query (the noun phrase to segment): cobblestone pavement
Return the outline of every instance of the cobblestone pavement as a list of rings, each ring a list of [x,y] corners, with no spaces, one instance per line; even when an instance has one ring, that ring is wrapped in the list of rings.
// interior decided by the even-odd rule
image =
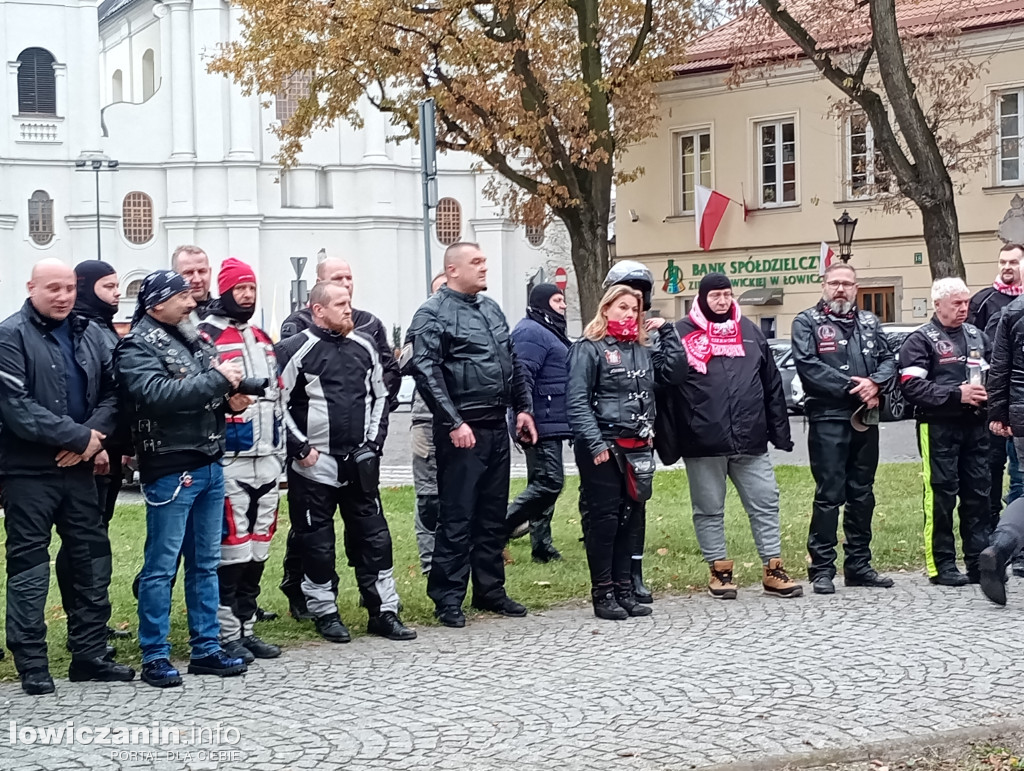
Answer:
[[[844,589],[833,596],[782,600],[746,588],[735,603],[699,596],[657,600],[654,617],[618,622],[599,621],[585,608],[562,608],[520,619],[472,618],[466,629],[424,628],[412,644],[361,638],[348,645],[315,644],[287,651],[282,658],[253,666],[245,678],[186,677],[185,687],[161,691],[142,684],[73,684],[61,679],[56,696],[27,697],[14,682],[0,685],[0,768],[27,771],[63,769],[342,769],[603,770],[681,769],[913,737],[961,727],[985,725],[1024,715],[1021,606],[1024,584],[1013,578],[1011,608],[990,606],[976,589],[932,588],[921,576],[899,575],[894,590]],[[23,728],[61,727],[70,719],[78,727],[180,725],[187,740],[193,725],[222,737],[189,747],[158,743],[123,747],[10,745],[11,733],[26,739]]]

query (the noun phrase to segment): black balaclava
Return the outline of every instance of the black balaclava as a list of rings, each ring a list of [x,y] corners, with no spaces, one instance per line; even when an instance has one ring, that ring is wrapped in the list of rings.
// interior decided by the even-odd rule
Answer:
[[[256,308],[255,304],[249,308],[244,308],[237,303],[234,297],[234,288],[222,294],[219,298],[211,300],[207,308],[207,314],[215,316],[223,316],[240,323],[245,323],[249,321],[254,314]]]
[[[732,315],[731,307],[723,314],[714,313],[707,304],[707,295],[712,291],[731,289],[732,285],[728,277],[720,273],[709,273],[703,277],[699,285],[697,301],[701,311],[709,322],[722,323],[730,319]]]
[[[555,284],[539,284],[533,288],[529,296],[527,312],[528,317],[550,330],[567,345],[571,344],[567,336],[567,322],[564,314],[560,314],[550,306],[550,299],[556,295],[565,295]]]
[[[118,310],[118,305],[105,302],[95,295],[95,284],[100,279],[116,273],[115,269],[108,263],[98,260],[87,260],[78,264],[75,268],[77,283],[77,292],[74,310],[78,314],[91,320],[95,319],[113,330],[113,319]]]

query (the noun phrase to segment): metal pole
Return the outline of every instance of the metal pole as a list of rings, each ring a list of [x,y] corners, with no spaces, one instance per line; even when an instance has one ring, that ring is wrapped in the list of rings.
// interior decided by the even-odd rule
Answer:
[[[430,223],[429,186],[429,180],[424,176],[422,179],[423,213],[423,237],[425,260],[425,271],[427,296],[429,297],[433,273],[432,269],[431,250]]]
[[[99,169],[94,169],[95,179],[96,205],[96,214],[97,250],[96,259],[98,260],[102,259],[101,252],[100,210],[100,200],[99,195],[100,187],[99,183],[100,175]]]
[[[425,264],[426,293],[429,298],[433,273],[432,269],[430,227],[430,210],[437,205],[434,194],[437,174],[436,159],[435,106],[433,98],[429,98],[419,103],[419,133],[421,156],[421,173],[423,208],[423,229]]]

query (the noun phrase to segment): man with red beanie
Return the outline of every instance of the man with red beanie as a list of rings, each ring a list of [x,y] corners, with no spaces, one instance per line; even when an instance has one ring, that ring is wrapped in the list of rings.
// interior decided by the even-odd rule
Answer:
[[[244,377],[230,399],[225,433],[226,447],[224,461],[225,519],[218,572],[220,591],[218,614],[221,644],[228,655],[251,662],[256,658],[275,658],[281,650],[253,635],[261,577],[276,527],[279,500],[278,481],[283,466],[284,442],[277,361],[272,342],[265,332],[249,322],[256,309],[257,283],[253,268],[238,259],[230,258],[223,261],[217,278],[220,297],[211,301],[199,330],[216,347],[219,360],[240,362]]]

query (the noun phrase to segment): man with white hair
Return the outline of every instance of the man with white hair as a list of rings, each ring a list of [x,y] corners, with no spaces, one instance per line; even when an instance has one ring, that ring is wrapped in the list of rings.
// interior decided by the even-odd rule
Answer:
[[[970,299],[969,289],[960,278],[943,278],[934,282],[931,293],[935,312],[931,320],[906,338],[899,355],[901,386],[904,396],[916,409],[919,447],[924,469],[924,540],[927,569],[931,583],[947,586],[961,586],[979,581],[979,554],[987,545],[989,533],[988,500],[991,480],[988,468],[989,434],[986,409],[988,397],[985,387],[989,355],[989,342],[978,328],[966,322]],[[957,569],[952,515],[958,499],[960,530],[967,576]]]

